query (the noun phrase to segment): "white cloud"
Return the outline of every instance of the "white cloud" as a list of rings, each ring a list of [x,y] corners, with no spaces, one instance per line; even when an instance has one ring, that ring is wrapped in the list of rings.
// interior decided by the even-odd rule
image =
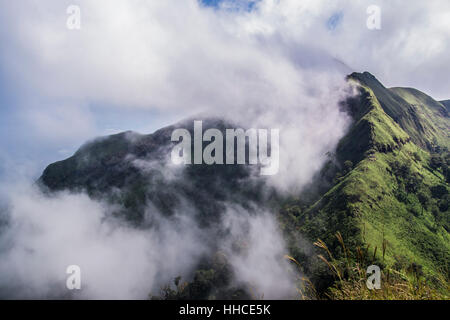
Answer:
[[[133,0],[129,1],[79,1],[82,22],[80,31],[68,30],[65,25],[66,13],[64,5],[44,2],[1,3],[11,14],[4,17],[4,23],[14,31],[6,37],[11,44],[2,56],[3,61],[18,53],[25,59],[23,67],[11,66],[9,72],[16,72],[23,85],[25,95],[37,96],[46,101],[51,101],[55,104],[44,110],[36,107],[24,107],[24,114],[43,139],[78,137],[96,132],[93,116],[84,106],[97,103],[127,112],[141,108],[157,109],[178,114],[179,118],[201,112],[205,112],[214,116],[225,115],[246,125],[280,128],[283,151],[286,157],[277,185],[294,184],[301,185],[308,181],[323,161],[325,153],[335,145],[344,132],[347,124],[345,115],[337,111],[337,104],[343,93],[345,73],[325,51],[312,46],[298,47],[295,40],[247,31],[246,22],[254,20],[260,25],[268,24],[275,29],[282,28],[285,15],[291,12],[281,4],[273,5],[272,11],[268,11],[269,2],[265,2],[253,12],[209,10],[200,7],[195,0],[175,2]],[[303,7],[293,11],[301,14],[319,13],[321,7],[315,4],[310,8]],[[62,105],[79,107],[64,109]],[[303,143],[296,147],[300,138]],[[289,17],[288,22],[296,19]]]
[[[284,256],[288,252],[276,221],[270,212],[260,212],[256,215],[251,215],[247,212],[230,206],[224,218],[223,224],[229,231],[231,235],[229,242],[223,243],[223,248],[230,258],[230,262],[234,270],[237,283],[245,286],[251,293],[255,299],[294,299],[299,297],[296,291],[296,281],[295,274]],[[240,246],[240,252],[233,252],[233,246]]]
[[[199,7],[196,0],[171,2],[133,0],[129,1],[78,1],[82,14],[82,30],[70,31],[65,26],[66,13],[64,4],[47,1],[2,2],[2,22],[11,32],[5,36],[10,46],[3,50],[3,62],[21,59],[10,66],[10,72],[19,72],[18,77],[40,94],[67,99],[97,101],[125,107],[174,108],[183,113],[188,110],[220,109],[225,106],[240,108],[258,105],[268,100],[273,108],[275,98],[285,97],[302,71],[295,68],[285,51],[290,48],[294,58],[309,62],[312,49],[321,49],[325,55],[339,59],[355,70],[367,69],[390,84],[423,87],[438,96],[446,95],[448,87],[443,74],[448,74],[448,51],[450,32],[448,14],[450,3],[444,0],[431,2],[415,1],[406,4],[400,1],[374,1],[382,8],[382,31],[371,31],[366,28],[366,7],[372,3],[368,1],[286,1],[261,0],[251,12],[206,10]],[[326,25],[328,19],[337,12],[342,12],[342,19],[336,30],[330,31]],[[269,94],[280,90],[280,97]],[[302,66],[307,70],[313,66]]]
[[[161,287],[171,282],[174,277],[179,275],[186,276],[193,265],[206,250],[206,246],[200,239],[202,234],[189,216],[180,216],[179,223],[161,217],[157,212],[153,212],[151,217],[161,225],[158,230],[139,230],[111,217],[111,207],[90,199],[84,194],[62,194],[46,197],[35,189],[21,186],[13,188],[9,187],[6,198],[9,208],[9,225],[0,233],[0,296],[11,298],[26,298],[65,297],[100,299],[146,299],[150,293],[158,294]],[[65,286],[67,277],[66,268],[70,265],[78,265],[81,269],[81,292],[70,292]]]
[[[94,117],[90,110],[81,105],[50,105],[31,103],[26,113],[21,116],[29,131],[36,138],[53,143],[60,142],[71,143],[89,139],[98,134]]]

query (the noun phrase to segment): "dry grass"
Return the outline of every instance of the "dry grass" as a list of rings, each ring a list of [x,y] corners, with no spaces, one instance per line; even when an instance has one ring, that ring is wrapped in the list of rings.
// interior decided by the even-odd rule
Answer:
[[[369,246],[362,248],[358,247],[354,250],[353,254],[346,246],[342,235],[338,232],[336,235],[344,254],[344,260],[335,259],[327,246],[320,238],[313,244],[324,251],[325,255],[318,255],[318,258],[324,262],[331,271],[335,278],[335,282],[333,286],[328,289],[326,293],[319,295],[311,282],[307,279],[303,277],[300,287],[298,291],[302,299],[321,299],[344,300],[450,300],[450,282],[443,276],[435,276],[432,281],[426,278],[414,268],[410,268],[405,270],[396,270],[390,267],[385,267],[381,274],[381,288],[378,290],[369,290],[366,284],[367,278],[366,269],[377,258],[377,246],[372,251]],[[387,242],[383,241],[381,254],[383,261],[387,246]],[[286,256],[285,258],[300,266],[299,262],[292,257]]]

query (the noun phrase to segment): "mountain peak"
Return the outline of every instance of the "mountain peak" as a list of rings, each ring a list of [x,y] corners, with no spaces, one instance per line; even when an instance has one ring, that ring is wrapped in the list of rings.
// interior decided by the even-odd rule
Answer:
[[[360,82],[360,83],[369,87],[379,86],[383,88],[385,88],[383,84],[372,74],[369,72],[365,71],[362,73],[355,72],[351,74],[348,78]]]
[[[447,109],[445,110],[449,111],[447,112],[450,113],[450,99],[448,100],[444,100],[439,102]]]
[[[387,88],[374,76],[370,72],[356,73],[351,74],[348,78],[358,82],[362,86],[372,91],[380,105],[386,114],[396,122],[411,138],[417,145],[428,150],[432,150],[437,141],[439,145],[448,146],[449,142],[447,133],[450,129],[446,120],[448,116],[448,106],[445,106],[424,93],[418,90],[410,88]]]

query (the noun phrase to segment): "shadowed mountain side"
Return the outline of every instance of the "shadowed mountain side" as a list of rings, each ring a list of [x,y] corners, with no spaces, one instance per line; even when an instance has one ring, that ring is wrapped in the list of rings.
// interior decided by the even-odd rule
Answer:
[[[350,78],[371,89],[385,113],[395,121],[411,138],[415,144],[423,148],[430,150],[437,144],[444,146],[450,147],[449,136],[450,129],[448,119],[448,112],[444,106],[427,95],[415,89],[407,88],[394,88],[388,89],[381,84],[374,76],[367,72],[362,73],[353,73]]]
[[[448,278],[448,264],[450,260],[449,177],[450,156],[448,152],[450,120],[443,105],[417,90],[400,88],[386,89],[373,75],[366,73],[353,73],[349,79],[360,84],[360,96],[349,99],[347,106],[354,122],[347,135],[341,139],[336,152],[336,161],[331,158],[315,181],[328,181],[328,188],[323,188],[324,183],[320,182],[320,192],[313,195],[306,193],[300,195],[298,200],[285,205],[281,213],[286,229],[306,235],[312,242],[319,238],[325,241],[336,255],[342,254],[336,232],[341,232],[348,246],[353,248],[378,247],[377,264],[406,267],[410,262],[419,265],[430,274],[444,273]],[[306,259],[300,255],[298,259]]]
[[[440,103],[444,105],[446,108],[448,113],[450,113],[450,100],[443,100],[445,101],[440,101]]]
[[[261,204],[267,197],[264,178],[258,175],[258,165],[186,165],[176,166],[172,164],[170,154],[176,143],[171,141],[171,134],[177,128],[187,129],[193,138],[193,120],[186,120],[175,125],[161,129],[152,134],[142,135],[131,131],[96,139],[84,145],[70,158],[50,165],[44,170],[39,182],[51,191],[69,190],[74,191],[86,191],[94,198],[105,199],[115,204],[119,204],[123,215],[138,224],[142,223],[145,210],[150,205],[165,214],[169,215],[184,207],[195,208],[202,221],[207,224],[217,219],[217,215],[224,211],[226,202],[230,202],[250,208],[253,203]],[[226,128],[234,128],[223,121],[215,119],[203,119],[203,129],[216,128],[224,132]]]

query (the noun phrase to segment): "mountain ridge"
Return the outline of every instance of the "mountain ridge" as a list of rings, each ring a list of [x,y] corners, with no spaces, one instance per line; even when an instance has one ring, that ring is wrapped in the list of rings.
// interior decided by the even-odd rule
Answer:
[[[123,192],[111,201],[124,207],[123,215],[139,224],[144,206],[149,202],[168,214],[181,207],[180,195],[197,208],[200,219],[210,226],[217,217],[210,212],[224,213],[223,202],[233,201],[249,208],[255,203],[270,207],[277,215],[289,245],[290,254],[301,263],[306,273],[320,286],[326,277],[319,267],[316,259],[297,246],[297,235],[304,235],[311,243],[320,238],[325,241],[336,256],[342,255],[335,234],[340,231],[348,246],[356,248],[373,247],[384,248],[375,255],[379,264],[405,268],[412,263],[423,266],[424,272],[430,276],[442,273],[449,277],[450,246],[449,197],[449,171],[450,121],[447,101],[440,102],[413,88],[387,88],[368,72],[350,74],[347,80],[358,87],[359,94],[345,102],[344,106],[353,119],[353,124],[313,183],[294,199],[269,191],[263,179],[255,179],[251,172],[236,166],[190,166],[174,184],[165,180],[162,162],[168,154],[171,129],[187,125],[186,121],[161,129],[150,135],[143,135],[127,132],[93,141],[83,146],[70,158],[47,167],[39,180],[40,184],[49,191],[85,189],[93,197],[110,193],[111,185]],[[150,158],[157,164],[144,175],[135,168],[128,157],[131,153],[133,161]],[[211,120],[206,127],[225,128],[226,124],[220,120]]]
[[[301,202],[286,209],[298,226],[299,230],[311,239],[320,238],[337,250],[341,245],[334,235],[340,231],[351,247],[363,247],[369,245],[383,247],[389,244],[382,258],[392,265],[401,261],[414,261],[423,266],[429,272],[438,274],[440,267],[447,268],[450,257],[450,248],[448,204],[448,196],[432,200],[434,204],[425,209],[421,202],[431,197],[433,188],[444,186],[444,193],[448,195],[448,183],[443,175],[448,174],[448,151],[445,147],[438,147],[438,142],[425,144],[414,135],[409,135],[411,127],[407,121],[401,121],[400,116],[405,116],[402,110],[390,109],[386,100],[393,99],[392,89],[385,88],[369,73],[350,75],[350,80],[357,80],[360,86],[360,97],[349,102],[350,113],[354,116],[354,123],[349,132],[338,145],[337,151],[340,167],[329,163],[322,176],[330,176],[330,171],[336,174],[330,188],[319,197],[310,205]],[[429,166],[436,149],[445,154],[447,162],[442,164],[442,172],[438,172]],[[423,125],[419,124],[423,130],[431,130],[435,128],[435,123]],[[416,112],[407,101],[401,104],[410,112]],[[395,121],[387,112],[396,112],[400,117]],[[449,122],[447,115],[440,113],[443,121]],[[383,104],[375,92],[385,100]],[[422,117],[413,114],[420,122]],[[397,94],[396,103],[402,98]],[[352,168],[345,169],[345,162]],[[441,141],[447,138],[441,136]],[[334,171],[329,168],[335,166]]]

